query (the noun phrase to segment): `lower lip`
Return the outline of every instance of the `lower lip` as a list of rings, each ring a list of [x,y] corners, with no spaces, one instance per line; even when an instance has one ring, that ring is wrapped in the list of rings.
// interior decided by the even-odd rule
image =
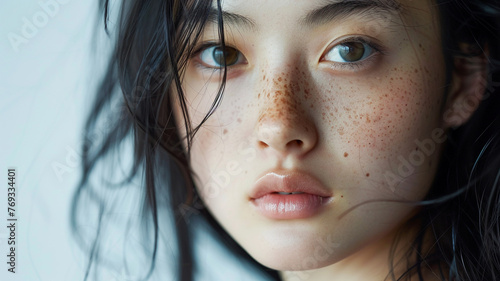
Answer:
[[[287,195],[283,194],[274,193],[270,194],[267,194],[261,197],[252,200],[260,213],[269,218],[274,219],[299,219],[311,217],[319,213],[327,203],[331,201],[332,197],[324,197],[312,194],[305,193],[299,194],[291,194]]]

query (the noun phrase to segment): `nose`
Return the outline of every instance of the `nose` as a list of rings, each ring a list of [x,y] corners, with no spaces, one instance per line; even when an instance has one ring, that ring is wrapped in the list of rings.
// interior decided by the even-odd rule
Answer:
[[[257,147],[262,151],[286,156],[292,154],[298,157],[305,155],[309,152],[316,146],[318,139],[318,132],[312,117],[308,112],[308,106],[302,100],[304,86],[303,88],[300,84],[300,78],[296,79],[292,76],[285,77],[285,73],[281,72],[279,76],[271,77],[260,92],[259,104],[260,112],[255,130],[257,138]]]

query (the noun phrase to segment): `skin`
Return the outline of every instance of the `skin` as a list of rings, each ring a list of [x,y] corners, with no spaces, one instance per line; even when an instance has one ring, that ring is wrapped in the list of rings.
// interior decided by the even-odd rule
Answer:
[[[284,280],[383,280],[389,272],[388,260],[390,247],[397,229],[409,227],[402,237],[401,249],[407,247],[415,226],[404,224],[418,211],[413,205],[393,202],[397,200],[419,201],[426,195],[434,178],[444,137],[432,138],[450,126],[462,123],[470,116],[469,112],[456,112],[457,104],[464,101],[464,84],[456,74],[449,93],[445,95],[445,69],[437,10],[431,1],[399,1],[400,12],[357,14],[311,26],[300,24],[300,20],[309,11],[323,5],[324,1],[316,0],[284,1],[253,1],[225,0],[222,7],[225,11],[239,14],[251,19],[255,28],[230,23],[225,26],[226,44],[238,50],[242,55],[236,64],[228,68],[226,85],[223,98],[218,108],[198,132],[193,142],[191,163],[197,188],[206,206],[221,225],[250,255],[265,266],[281,271]],[[334,195],[334,199],[321,213],[309,218],[293,220],[275,220],[267,218],[256,212],[249,200],[249,194],[258,178],[275,169],[305,171],[320,180]],[[201,52],[191,59],[183,78],[183,88],[193,126],[198,125],[209,111],[220,85],[221,74]],[[359,37],[376,43],[381,52],[375,52],[354,66],[325,59],[333,57],[329,50],[344,38]],[[402,159],[410,160],[413,151],[419,151],[416,141],[432,141],[435,148],[416,164],[411,164],[411,173],[401,173]],[[218,41],[216,24],[208,24],[199,43]],[[183,129],[181,112],[178,106],[174,111],[179,128]],[[433,273],[428,273],[428,280],[433,280]],[[405,268],[396,267],[396,274]],[[173,94],[174,104],[179,101]],[[399,249],[395,258],[401,257]]]

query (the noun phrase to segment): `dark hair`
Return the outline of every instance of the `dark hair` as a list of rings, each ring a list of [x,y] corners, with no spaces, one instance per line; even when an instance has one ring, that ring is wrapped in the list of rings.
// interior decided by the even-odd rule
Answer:
[[[437,1],[441,16],[442,32],[444,40],[443,46],[449,74],[454,66],[454,59],[464,59],[473,64],[472,58],[483,55],[488,47],[489,73],[487,79],[483,82],[486,89],[478,108],[467,123],[448,132],[446,145],[442,154],[440,166],[435,180],[426,199],[418,204],[423,206],[417,217],[420,221],[420,231],[414,242],[413,250],[408,253],[416,258],[417,263],[410,267],[407,273],[417,272],[422,281],[421,269],[430,264],[438,264],[442,280],[447,275],[449,280],[500,280],[500,181],[500,116],[497,111],[500,104],[499,88],[500,84],[499,68],[500,48],[500,1],[455,1]],[[430,255],[425,256],[422,250],[425,233],[430,233],[435,242]],[[466,100],[462,110],[470,110],[471,106]]]
[[[90,249],[86,280],[92,269],[97,274],[97,267],[106,260],[100,251],[100,239],[105,224],[104,217],[113,208],[105,190],[116,191],[119,186],[131,184],[136,176],[142,176],[139,191],[144,199],[141,220],[146,224],[144,237],[152,237],[151,244],[144,247],[151,259],[145,279],[149,279],[154,268],[158,250],[160,210],[170,215],[175,238],[178,280],[192,280],[194,266],[190,221],[191,216],[201,217],[208,222],[228,249],[241,260],[251,264],[273,279],[279,280],[278,273],[257,263],[226,233],[204,207],[195,189],[189,162],[191,140],[203,122],[192,129],[181,86],[181,76],[205,24],[212,16],[209,11],[213,1],[191,0],[160,0],[123,1],[115,32],[107,27],[110,10],[109,0],[100,0],[100,12],[104,15],[106,28],[116,37],[116,44],[86,123],[82,154],[82,177],[75,194],[72,212],[72,227],[81,244]],[[443,50],[449,75],[453,67],[454,58],[480,56],[487,45],[489,51],[490,73],[483,101],[472,117],[465,125],[449,131],[447,143],[434,184],[426,199],[419,203],[421,210],[417,216],[420,223],[420,231],[407,255],[417,260],[398,281],[416,273],[423,279],[421,272],[428,264],[438,264],[442,272],[442,280],[448,274],[450,280],[500,280],[500,193],[499,188],[500,168],[499,141],[500,123],[498,112],[500,101],[496,59],[500,58],[500,2],[493,0],[437,0],[443,31]],[[118,184],[95,184],[90,177],[100,171],[99,165],[114,167],[109,161],[117,156],[129,154],[133,157],[130,169]],[[175,124],[169,92],[174,86],[183,112],[187,147],[185,151]],[[86,212],[93,206],[97,207],[97,229],[90,241],[81,232],[82,211]],[[436,242],[430,255],[424,255],[422,248],[425,234],[431,232]],[[225,75],[218,94],[204,121],[213,113],[222,97]],[[217,2],[220,40],[224,46],[222,16],[219,0]],[[460,43],[465,43],[469,48],[465,51]],[[126,147],[127,141],[132,141],[133,147]]]

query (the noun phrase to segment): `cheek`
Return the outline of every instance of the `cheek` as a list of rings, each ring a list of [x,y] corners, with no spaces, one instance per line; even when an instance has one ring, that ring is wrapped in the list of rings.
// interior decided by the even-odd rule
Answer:
[[[408,63],[399,67],[394,67],[379,78],[368,79],[354,79],[348,82],[337,80],[326,87],[334,90],[327,93],[330,98],[323,98],[321,107],[324,137],[329,140],[326,144],[335,153],[331,157],[342,158],[344,173],[354,175],[349,180],[357,185],[365,185],[370,190],[378,192],[382,189],[392,196],[397,189],[402,197],[409,198],[421,197],[425,187],[430,185],[438,160],[440,145],[443,141],[444,131],[441,130],[441,105],[444,92],[438,85],[444,85],[444,72],[438,66],[435,72],[431,72],[425,67],[419,67],[415,64]],[[435,137],[436,131],[442,133],[439,137]],[[418,190],[412,189],[411,186],[419,186]]]
[[[249,165],[254,164],[256,153],[249,140],[244,138],[239,138],[238,130],[243,126],[243,119],[237,112],[218,110],[204,124],[195,135],[191,150],[191,166],[195,176],[194,178],[197,189],[206,204],[212,211],[219,210],[217,213],[225,213],[234,206],[227,202],[227,198],[235,198],[241,195],[241,189],[233,188],[238,185],[238,180],[245,177],[249,172]],[[231,220],[235,216],[230,216]]]
[[[410,73],[406,73],[402,70],[403,74],[396,74],[400,71],[397,68],[390,74],[391,78],[386,82],[381,81],[379,85],[370,87],[367,92],[374,96],[369,98],[367,102],[359,106],[351,104],[352,108],[351,112],[345,112],[348,124],[352,124],[351,128],[357,128],[356,132],[351,130],[351,138],[359,149],[368,148],[375,153],[389,151],[400,145],[404,146],[412,139],[428,132],[431,127],[439,126],[439,110],[442,94],[440,90],[431,88],[432,82],[428,79],[416,77]]]

